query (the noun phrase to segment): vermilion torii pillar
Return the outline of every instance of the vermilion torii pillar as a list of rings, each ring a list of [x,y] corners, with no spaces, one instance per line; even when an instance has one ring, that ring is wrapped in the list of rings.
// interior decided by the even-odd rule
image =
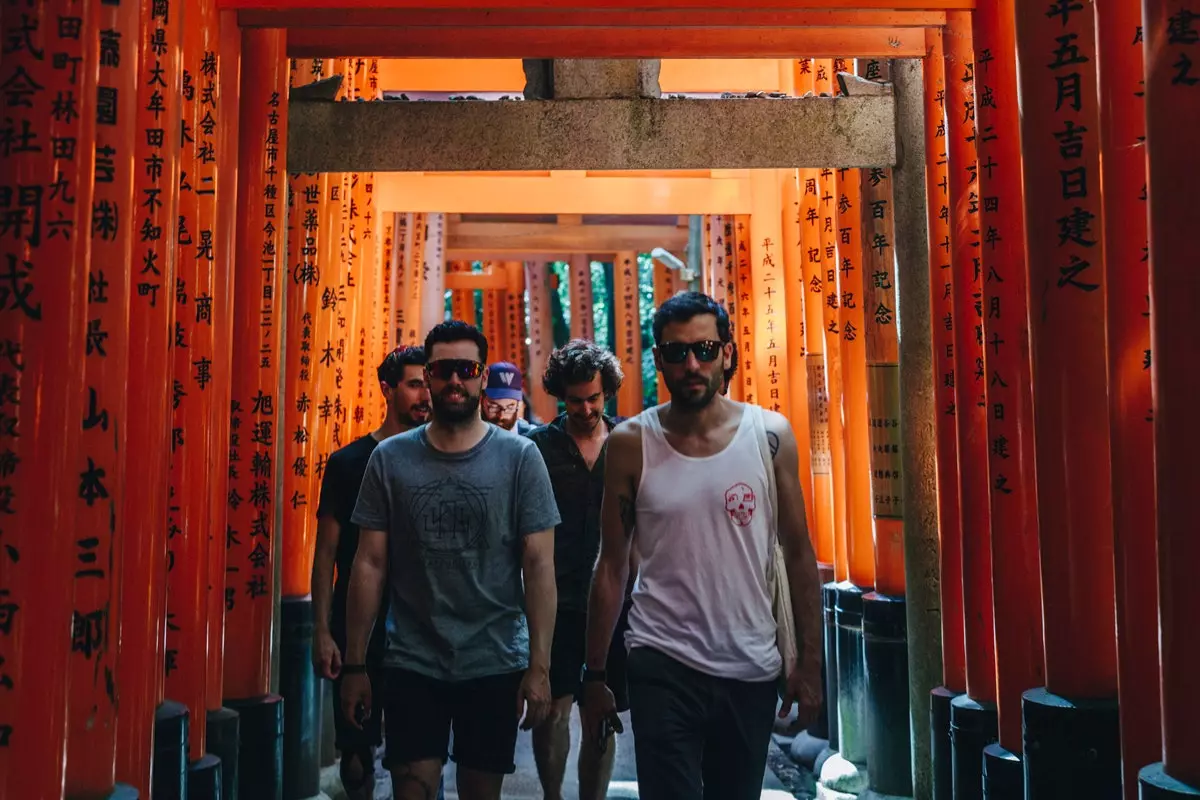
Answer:
[[[1200,662],[1200,640],[1195,629],[1200,610],[1194,571],[1200,560],[1200,539],[1196,532],[1190,492],[1200,478],[1200,463],[1195,456],[1200,443],[1200,424],[1194,404],[1200,393],[1200,375],[1195,368],[1196,353],[1200,351],[1200,335],[1193,319],[1200,301],[1200,281],[1196,281],[1194,235],[1200,224],[1200,206],[1187,202],[1200,169],[1200,154],[1195,147],[1195,132],[1200,124],[1200,3],[1195,0],[1143,0],[1147,155],[1148,159],[1150,312],[1155,442],[1155,465],[1163,731],[1163,762],[1141,769],[1139,784],[1143,799],[1200,797],[1200,683],[1196,679],[1196,664]]]

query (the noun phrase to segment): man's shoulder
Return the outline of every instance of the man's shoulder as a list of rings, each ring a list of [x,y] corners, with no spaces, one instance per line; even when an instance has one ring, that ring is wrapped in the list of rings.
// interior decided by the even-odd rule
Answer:
[[[367,434],[339,448],[329,455],[327,469],[342,468],[360,460],[365,461],[377,445],[372,435]]]

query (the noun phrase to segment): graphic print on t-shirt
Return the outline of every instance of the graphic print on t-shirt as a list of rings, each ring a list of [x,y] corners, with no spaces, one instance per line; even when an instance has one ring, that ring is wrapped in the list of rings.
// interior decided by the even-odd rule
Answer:
[[[451,476],[433,481],[416,488],[412,495],[412,510],[418,542],[428,554],[449,554],[487,548],[487,495],[491,487],[471,485]]]
[[[738,482],[725,491],[725,509],[734,523],[742,528],[749,525],[756,509],[756,496],[752,488],[744,482]]]

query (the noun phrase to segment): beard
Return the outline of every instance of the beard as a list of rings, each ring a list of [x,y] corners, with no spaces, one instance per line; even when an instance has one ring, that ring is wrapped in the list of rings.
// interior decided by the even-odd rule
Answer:
[[[431,406],[422,403],[413,405],[398,415],[402,423],[408,427],[416,427],[426,423],[429,419],[431,412]]]
[[[454,389],[448,387],[439,394],[432,397],[432,414],[438,421],[448,425],[455,425],[460,424],[478,416],[479,412],[480,394],[472,395],[466,388]]]
[[[685,410],[697,411],[707,406],[719,392],[724,380],[722,372],[718,371],[712,376],[708,378],[698,373],[691,373],[683,375],[678,381],[666,380],[671,396],[671,403]],[[693,383],[694,380],[703,382],[702,388]]]
[[[581,433],[590,433],[594,431],[603,417],[599,412],[593,415],[568,415],[568,419],[574,429]]]
[[[494,423],[507,430],[513,430],[517,424],[518,414],[517,409],[509,411],[502,411]]]

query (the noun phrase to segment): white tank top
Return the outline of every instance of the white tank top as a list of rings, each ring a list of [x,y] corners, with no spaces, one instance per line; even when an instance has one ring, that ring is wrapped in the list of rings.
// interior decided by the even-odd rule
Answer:
[[[642,473],[636,500],[635,546],[640,557],[640,567],[632,598],[626,645],[652,647],[696,670],[714,676],[745,681],[769,680],[778,676],[782,664],[775,642],[776,630],[766,576],[771,543],[772,510],[769,506],[767,476],[752,414],[762,414],[760,407],[745,404],[738,430],[725,450],[707,457],[689,457],[678,452],[666,441],[656,407],[639,414],[642,425]]]

